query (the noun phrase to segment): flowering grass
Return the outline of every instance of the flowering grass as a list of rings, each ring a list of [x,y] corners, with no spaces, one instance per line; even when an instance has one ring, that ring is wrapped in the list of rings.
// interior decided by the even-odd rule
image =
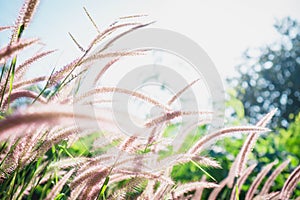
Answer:
[[[127,19],[137,20],[140,16],[130,16],[120,18],[107,29],[100,31],[85,8],[85,11],[98,33],[87,48],[81,47],[71,34],[71,38],[82,52],[82,56],[78,58],[56,71],[54,69],[49,77],[44,76],[26,79],[24,75],[32,63],[54,52],[52,50],[38,53],[27,59],[24,63],[18,64],[18,53],[35,44],[38,39],[23,39],[22,34],[27,28],[40,1],[26,0],[20,12],[15,25],[0,27],[0,31],[6,31],[12,29],[12,35],[10,43],[0,49],[1,76],[0,83],[1,88],[0,153],[0,199],[164,199],[200,199],[204,189],[210,192],[209,199],[218,199],[224,188],[228,188],[230,199],[239,199],[239,194],[246,180],[256,165],[247,166],[248,157],[261,133],[265,133],[270,130],[265,127],[277,110],[270,112],[255,125],[232,127],[224,128],[218,131],[201,136],[198,140],[193,143],[188,151],[183,153],[167,165],[159,169],[151,170],[146,165],[159,150],[169,148],[163,133],[172,124],[172,119],[186,115],[198,115],[204,119],[193,128],[210,123],[210,111],[187,111],[173,110],[171,105],[183,93],[198,80],[193,80],[165,104],[144,94],[126,89],[101,85],[83,94],[74,95],[74,82],[80,81],[85,71],[89,69],[89,64],[101,59],[108,58],[112,59],[102,69],[93,81],[95,85],[106,72],[116,62],[124,56],[139,56],[148,50],[116,52],[105,53],[112,43],[125,34],[147,26],[152,23],[125,22],[122,20]],[[126,136],[119,131],[110,115],[111,110],[104,109],[100,107],[95,108],[95,115],[85,111],[91,103],[104,103],[112,100],[101,99],[97,102],[90,102],[89,97],[105,93],[121,93],[166,110],[166,114],[152,119],[143,123],[146,128],[152,132],[145,142],[136,136]],[[217,141],[229,136],[246,133],[247,137],[226,178],[220,182],[216,182],[213,175],[204,170],[208,167],[219,168],[220,164],[211,158],[202,155],[203,151]],[[270,163],[258,174],[246,194],[246,199],[287,199],[292,196],[300,177],[299,166],[291,173],[280,191],[269,191],[274,180],[289,163],[285,160],[272,174],[264,184],[259,194],[257,191],[265,176],[269,173],[276,163]],[[171,175],[174,166],[179,166],[185,163],[192,163],[204,173],[203,179],[187,183],[175,182]],[[105,46],[99,51],[92,54],[92,49],[102,41]],[[109,152],[114,147],[119,148],[121,153],[117,154]],[[46,83],[41,89],[32,89],[32,87]],[[79,111],[74,112],[74,104],[80,107]],[[92,121],[98,122],[99,126],[93,126]]]

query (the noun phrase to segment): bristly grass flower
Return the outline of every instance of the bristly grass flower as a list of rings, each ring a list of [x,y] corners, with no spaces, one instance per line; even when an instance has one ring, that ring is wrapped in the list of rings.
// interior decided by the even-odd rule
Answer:
[[[5,47],[0,48],[0,63],[1,67],[0,90],[0,199],[101,199],[175,199],[200,199],[204,191],[210,191],[209,199],[219,199],[226,186],[231,193],[225,194],[232,199],[239,199],[244,184],[258,164],[253,164],[247,167],[249,155],[261,133],[269,132],[267,125],[277,110],[272,111],[264,116],[255,126],[240,126],[223,128],[215,132],[201,136],[187,151],[182,153],[166,166],[158,170],[149,169],[147,162],[151,162],[154,154],[163,149],[168,149],[168,142],[163,134],[165,129],[172,124],[172,120],[185,116],[202,116],[201,122],[191,123],[186,133],[196,128],[210,123],[212,112],[204,110],[174,110],[172,106],[177,99],[191,87],[198,83],[199,79],[192,80],[174,95],[164,104],[160,100],[139,92],[117,87],[98,84],[103,76],[120,60],[124,57],[144,55],[152,49],[142,49],[131,51],[106,52],[114,42],[124,35],[152,24],[136,22],[145,15],[136,15],[121,17],[105,29],[99,29],[91,14],[84,8],[85,13],[98,33],[86,47],[81,46],[70,32],[70,37],[83,54],[59,69],[53,69],[50,76],[42,76],[25,79],[25,75],[31,64],[54,52],[50,50],[33,55],[22,63],[17,64],[18,53],[37,43],[38,39],[22,39],[23,32],[27,30],[39,3],[39,0],[26,0],[19,13],[19,16],[14,26],[0,26],[0,31],[12,30],[11,40]],[[139,140],[137,132],[127,137],[121,133],[111,115],[112,110],[96,107],[93,113],[85,112],[90,105],[112,103],[113,99],[103,99],[101,95],[115,93],[132,97],[149,104],[163,109],[166,113],[148,120],[143,123],[145,129],[149,130],[150,134],[145,140]],[[258,194],[263,178],[273,169],[275,161],[265,166],[256,177],[247,192],[246,199],[286,199],[290,198],[300,179],[300,167],[295,168],[289,176],[280,191],[269,192],[276,177],[290,164],[288,160],[278,166],[264,183]],[[213,144],[225,137],[240,134],[246,134],[246,139],[226,178],[220,181],[206,168],[221,168],[221,164],[212,158],[203,155],[203,151]],[[96,75],[92,82],[96,87],[82,94],[73,95],[78,90],[71,83],[80,81],[92,63],[100,59],[110,59]],[[171,175],[174,166],[181,166],[187,163],[191,163],[203,172],[203,179],[185,183],[176,182]],[[102,42],[104,46],[98,52],[92,53],[95,45]],[[80,106],[82,112],[74,112],[73,104]],[[109,150],[116,148],[121,150],[120,154],[116,155]],[[100,127],[93,127],[91,122],[98,122]],[[77,121],[84,122],[82,127],[78,127]],[[98,96],[91,101],[92,96]],[[39,86],[44,83],[44,87]],[[18,101],[22,99],[27,101]]]

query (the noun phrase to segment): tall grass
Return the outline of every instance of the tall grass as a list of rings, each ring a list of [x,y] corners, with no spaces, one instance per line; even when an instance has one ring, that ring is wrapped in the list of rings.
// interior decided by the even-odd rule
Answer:
[[[239,199],[239,194],[246,180],[256,166],[246,167],[248,158],[257,138],[263,133],[270,131],[265,127],[276,111],[275,109],[254,126],[244,126],[224,128],[218,131],[205,135],[195,142],[189,150],[161,169],[149,170],[146,165],[158,148],[167,148],[167,143],[161,143],[164,139],[161,133],[170,124],[172,119],[186,115],[200,115],[204,117],[202,124],[209,123],[211,113],[204,111],[188,111],[172,110],[170,106],[176,99],[198,80],[193,81],[172,97],[166,105],[157,100],[140,93],[121,88],[102,85],[83,94],[74,97],[74,86],[71,82],[79,81],[91,63],[99,59],[110,58],[112,59],[105,65],[93,81],[95,85],[112,65],[125,56],[138,56],[146,50],[103,53],[113,42],[127,33],[146,26],[152,23],[124,22],[124,19],[138,21],[140,15],[123,17],[119,19],[106,29],[100,31],[87,10],[85,12],[98,33],[87,48],[83,48],[70,33],[71,38],[82,52],[82,56],[57,70],[52,72],[49,77],[44,76],[26,79],[24,75],[32,63],[52,53],[52,50],[36,54],[29,58],[22,64],[18,64],[17,57],[19,52],[36,43],[37,39],[22,39],[22,34],[27,28],[40,1],[27,0],[22,7],[15,25],[0,27],[0,31],[13,30],[11,40],[8,45],[0,49],[1,78],[0,83],[1,88],[0,155],[0,199],[162,199],[200,199],[205,187],[210,193],[209,199],[218,199],[224,187],[228,187],[231,192],[230,199]],[[145,122],[145,127],[152,132],[146,141],[140,141],[135,135],[127,137],[120,133],[107,110],[100,107],[96,108],[95,115],[84,112],[87,105],[112,101],[101,99],[97,102],[90,102],[89,97],[106,93],[121,93],[167,110],[167,114],[157,117]],[[215,181],[213,175],[205,171],[201,166],[209,166],[215,168],[221,167],[215,160],[201,155],[203,151],[213,143],[233,134],[247,134],[247,138],[227,177],[219,183]],[[300,177],[300,171],[298,166],[290,175],[280,191],[269,192],[270,188],[274,180],[288,164],[287,160],[278,167],[264,184],[259,195],[257,190],[263,179],[274,166],[274,162],[266,166],[257,176],[246,195],[246,199],[287,199],[291,197]],[[193,163],[204,172],[203,179],[183,184],[174,182],[171,175],[173,166],[189,162]],[[133,154],[125,155],[110,153],[112,146]],[[91,51],[100,41],[106,45],[100,50],[92,55]],[[73,106],[74,102],[82,107],[81,112],[74,113]],[[92,120],[99,122],[100,128],[89,125]],[[45,86],[38,90],[34,90],[32,86],[40,85],[45,82]],[[86,126],[80,127],[76,126],[80,122]],[[19,99],[28,99],[24,103]]]

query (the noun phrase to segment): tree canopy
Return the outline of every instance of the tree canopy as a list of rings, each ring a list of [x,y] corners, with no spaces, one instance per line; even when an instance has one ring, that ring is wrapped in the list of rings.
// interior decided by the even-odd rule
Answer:
[[[264,114],[275,108],[279,109],[277,116],[273,120],[272,126],[275,127],[277,126],[287,128],[289,124],[300,111],[300,23],[288,17],[277,22],[274,26],[280,35],[280,39],[272,44],[253,50],[254,49],[248,50],[244,53],[244,61],[245,62],[236,67],[240,75],[241,76],[230,79],[229,81],[235,88],[237,92],[237,98],[241,100],[244,104],[245,110],[245,115],[250,117],[250,122],[253,123]]]

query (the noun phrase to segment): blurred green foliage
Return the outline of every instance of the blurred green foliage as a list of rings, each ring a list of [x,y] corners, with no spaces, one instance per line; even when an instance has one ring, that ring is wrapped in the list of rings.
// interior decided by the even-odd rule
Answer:
[[[289,123],[293,121],[293,116],[297,115],[300,111],[300,30],[300,26],[299,22],[288,17],[278,21],[274,26],[279,35],[279,39],[272,44],[260,48],[247,50],[244,54],[244,62],[237,66],[237,70],[240,76],[228,80],[236,90],[238,99],[240,99],[245,107],[245,116],[250,119],[251,123],[255,122],[262,114],[266,113],[275,108],[279,108],[279,111],[272,121],[272,127],[280,126],[286,128],[288,127]]]
[[[291,122],[288,129],[281,128],[273,129],[272,132],[264,134],[259,137],[255,146],[249,158],[249,163],[257,163],[257,166],[247,180],[244,185],[240,194],[240,199],[243,199],[248,189],[257,175],[262,169],[266,165],[276,160],[278,161],[271,171],[272,172],[283,162],[287,159],[291,161],[287,168],[276,178],[275,183],[271,189],[271,191],[277,191],[281,189],[285,181],[296,166],[299,165],[300,155],[300,113],[295,117],[295,121]],[[225,138],[212,146],[209,150],[204,151],[201,155],[208,156],[216,159],[221,165],[223,169],[203,168],[219,182],[223,180],[227,175],[234,160],[238,154],[245,140],[246,136],[237,136],[239,135]],[[227,126],[246,124],[243,111],[244,109],[242,102],[236,98],[234,90],[229,90],[226,105],[227,110],[228,108]],[[172,178],[177,182],[185,183],[191,181],[200,181],[204,173],[192,163],[190,162],[185,164],[174,166],[172,173]],[[225,199],[229,199],[231,191],[229,188],[225,188],[219,198]],[[205,190],[202,199],[208,198],[210,190]],[[294,194],[295,197],[300,195],[300,188],[299,185]],[[199,136],[205,134],[205,127],[202,127],[202,132]],[[265,179],[259,188],[261,189]]]

